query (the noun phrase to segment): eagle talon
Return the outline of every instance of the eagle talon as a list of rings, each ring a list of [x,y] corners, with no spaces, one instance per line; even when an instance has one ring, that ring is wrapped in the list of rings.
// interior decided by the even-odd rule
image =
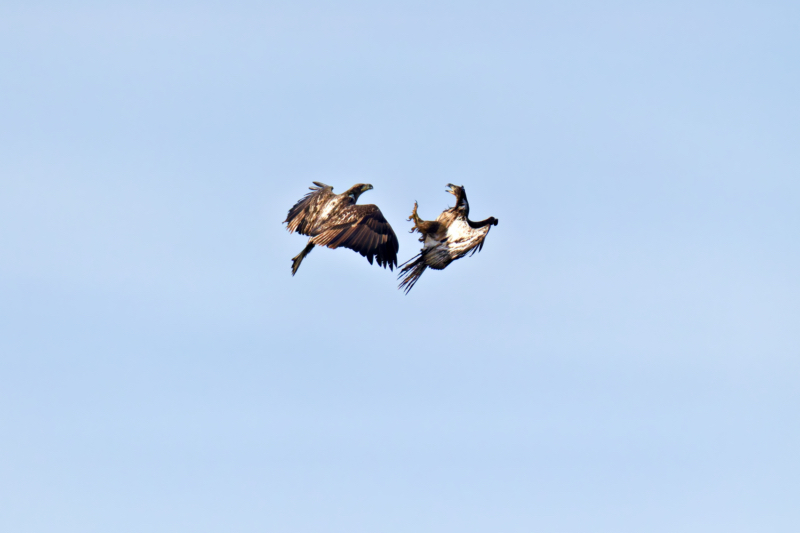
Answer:
[[[416,201],[415,201],[413,210],[411,215],[407,220],[411,221],[412,219],[416,223],[420,222],[421,220],[417,213],[418,207],[418,205]]]
[[[409,232],[413,234],[416,230],[421,232],[419,225],[422,221],[417,212],[418,208],[418,203],[415,201],[411,216],[407,220],[415,222],[412,228]]]

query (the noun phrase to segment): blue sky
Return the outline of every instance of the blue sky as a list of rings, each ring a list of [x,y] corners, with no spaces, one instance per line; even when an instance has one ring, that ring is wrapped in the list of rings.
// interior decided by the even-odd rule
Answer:
[[[0,519],[7,531],[530,532],[796,531],[800,521],[800,395],[797,388],[800,350],[800,214],[800,9],[795,2],[409,2],[393,5],[370,2],[114,2],[4,3],[0,10],[0,267]],[[451,205],[446,183],[466,186],[473,218],[498,217],[481,253],[424,276],[407,297],[397,290],[395,276],[349,251],[317,250],[292,279],[289,262],[306,240],[286,232],[280,221],[314,179],[343,190],[360,181],[375,185],[360,201],[378,205],[399,236],[401,262],[419,251],[406,219],[416,199],[426,219]]]

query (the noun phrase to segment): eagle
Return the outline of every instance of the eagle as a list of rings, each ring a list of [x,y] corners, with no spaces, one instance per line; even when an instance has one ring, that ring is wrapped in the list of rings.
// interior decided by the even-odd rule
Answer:
[[[435,221],[423,221],[417,214],[418,206],[416,202],[409,220],[414,222],[411,232],[420,232],[420,240],[423,244],[421,252],[402,265],[398,278],[402,280],[398,288],[408,293],[418,280],[427,267],[439,270],[444,269],[452,262],[468,254],[472,255],[482,249],[486,237],[492,225],[496,226],[498,222],[497,218],[491,217],[475,223],[469,219],[469,205],[464,187],[448,184],[446,191],[456,197],[456,205],[442,212]]]
[[[371,265],[375,258],[379,266],[392,270],[397,264],[398,240],[393,230],[376,205],[355,205],[360,195],[374,187],[370,184],[356,184],[341,194],[334,194],[331,186],[315,181],[313,186],[308,188],[313,192],[308,193],[291,208],[284,222],[290,233],[296,232],[310,237],[306,246],[299,254],[292,259],[292,275],[295,275],[302,261],[316,245],[323,246],[333,249],[340,247],[350,248],[368,259]]]

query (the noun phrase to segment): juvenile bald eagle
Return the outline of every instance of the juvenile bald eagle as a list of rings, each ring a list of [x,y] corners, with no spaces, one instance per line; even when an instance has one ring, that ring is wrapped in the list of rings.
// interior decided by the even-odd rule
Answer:
[[[285,223],[289,232],[297,232],[311,237],[303,250],[292,259],[292,276],[296,273],[302,261],[316,245],[332,248],[344,247],[349,248],[366,257],[371,265],[375,256],[379,266],[388,267],[392,270],[397,264],[398,241],[395,234],[377,206],[373,205],[355,205],[361,194],[374,188],[369,184],[356,184],[341,194],[334,194],[331,186],[318,182],[313,182],[315,186],[309,187],[312,192],[308,193],[289,210]]]
[[[419,240],[424,243],[420,253],[402,265],[398,277],[402,280],[398,288],[408,293],[427,267],[439,270],[443,269],[451,263],[471,252],[470,256],[481,249],[492,224],[497,226],[498,220],[492,216],[476,223],[468,219],[469,205],[464,187],[448,184],[447,192],[456,196],[456,205],[442,212],[435,221],[423,221],[418,215],[416,201],[410,219],[415,223],[410,232],[418,231],[421,235]]]

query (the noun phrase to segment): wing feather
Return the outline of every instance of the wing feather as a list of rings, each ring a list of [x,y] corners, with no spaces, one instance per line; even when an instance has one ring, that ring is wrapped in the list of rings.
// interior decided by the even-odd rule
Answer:
[[[304,235],[309,235],[311,230],[315,226],[317,217],[320,213],[324,205],[334,196],[332,187],[319,182],[312,182],[316,185],[308,188],[312,191],[302,198],[290,209],[284,222],[287,224],[287,229],[290,233],[297,232]]]
[[[345,247],[353,250],[365,257],[372,264],[376,256],[378,264],[383,267],[387,266],[392,270],[397,264],[397,253],[399,249],[399,243],[393,230],[376,205],[351,205],[343,208],[337,217],[334,225],[312,238],[312,242],[332,248]]]

